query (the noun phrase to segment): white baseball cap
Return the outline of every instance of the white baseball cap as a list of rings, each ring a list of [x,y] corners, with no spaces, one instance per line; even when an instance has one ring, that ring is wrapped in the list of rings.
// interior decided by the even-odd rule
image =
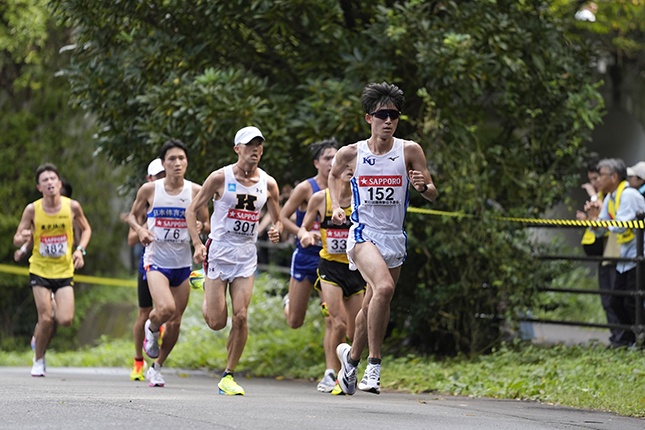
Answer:
[[[633,166],[627,168],[627,176],[636,176],[640,178],[641,179],[645,179],[645,162],[642,161],[637,163]]]
[[[147,174],[150,176],[155,176],[164,171],[165,169],[160,158],[156,158],[149,163],[147,170]]]
[[[247,144],[253,140],[254,138],[258,137],[262,138],[263,141],[266,140],[259,129],[254,126],[248,126],[241,129],[236,133],[234,141],[235,146],[242,144]]]

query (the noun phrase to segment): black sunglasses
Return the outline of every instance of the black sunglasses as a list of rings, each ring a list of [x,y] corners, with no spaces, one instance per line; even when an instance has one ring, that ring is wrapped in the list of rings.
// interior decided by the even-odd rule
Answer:
[[[392,109],[383,109],[370,113],[370,115],[382,120],[386,120],[388,117],[394,120],[398,119],[400,117],[400,113],[398,110]]]

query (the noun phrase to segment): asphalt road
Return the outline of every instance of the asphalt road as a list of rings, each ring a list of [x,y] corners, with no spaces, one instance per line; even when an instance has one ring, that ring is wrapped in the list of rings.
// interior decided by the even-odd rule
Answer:
[[[229,397],[217,394],[217,377],[204,372],[164,370],[165,388],[149,388],[146,383],[129,381],[127,369],[99,368],[49,368],[46,378],[32,378],[27,367],[0,367],[0,429],[142,429],[265,429],[274,430],[297,429],[449,429],[541,430],[546,429],[603,429],[642,430],[645,426],[645,420],[622,417],[607,413],[592,412],[528,402],[438,396],[431,394],[414,395],[396,392],[384,392],[379,395],[358,392],[353,396],[335,396],[316,392],[315,382],[237,378],[246,391],[246,396]]]

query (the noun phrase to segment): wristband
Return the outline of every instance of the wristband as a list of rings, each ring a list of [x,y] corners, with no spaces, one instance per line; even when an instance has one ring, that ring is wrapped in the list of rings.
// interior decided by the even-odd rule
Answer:
[[[76,250],[81,252],[84,257],[86,255],[86,251],[83,247],[79,245],[80,246],[77,246]]]
[[[421,194],[425,194],[423,193],[427,192],[428,188],[427,184],[424,183],[423,186],[424,187],[423,190],[419,191]]]

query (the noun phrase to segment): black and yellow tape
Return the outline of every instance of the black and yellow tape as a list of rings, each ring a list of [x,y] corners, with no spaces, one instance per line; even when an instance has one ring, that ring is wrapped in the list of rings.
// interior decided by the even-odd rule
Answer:
[[[541,219],[510,217],[497,217],[496,219],[503,221],[525,224],[532,226],[592,227],[597,228],[617,227],[639,229],[645,229],[645,223],[643,220],[625,221],[596,221],[561,219]],[[75,274],[74,279],[76,282],[97,285],[103,285],[125,287],[137,287],[137,279],[122,279],[91,276]],[[436,216],[463,218],[475,218],[475,215],[463,213],[413,207],[408,207],[407,211],[411,213],[417,213]],[[0,273],[5,273],[28,276],[28,269],[24,267],[0,264]]]
[[[623,221],[595,221],[583,220],[561,219],[542,219],[511,217],[496,217],[496,219],[503,221],[519,223],[534,226],[552,226],[575,227],[589,227],[600,228],[615,227],[639,229],[645,229],[645,223],[643,220]],[[462,213],[412,207],[408,207],[408,212],[447,217],[468,218],[475,218],[475,215]]]

